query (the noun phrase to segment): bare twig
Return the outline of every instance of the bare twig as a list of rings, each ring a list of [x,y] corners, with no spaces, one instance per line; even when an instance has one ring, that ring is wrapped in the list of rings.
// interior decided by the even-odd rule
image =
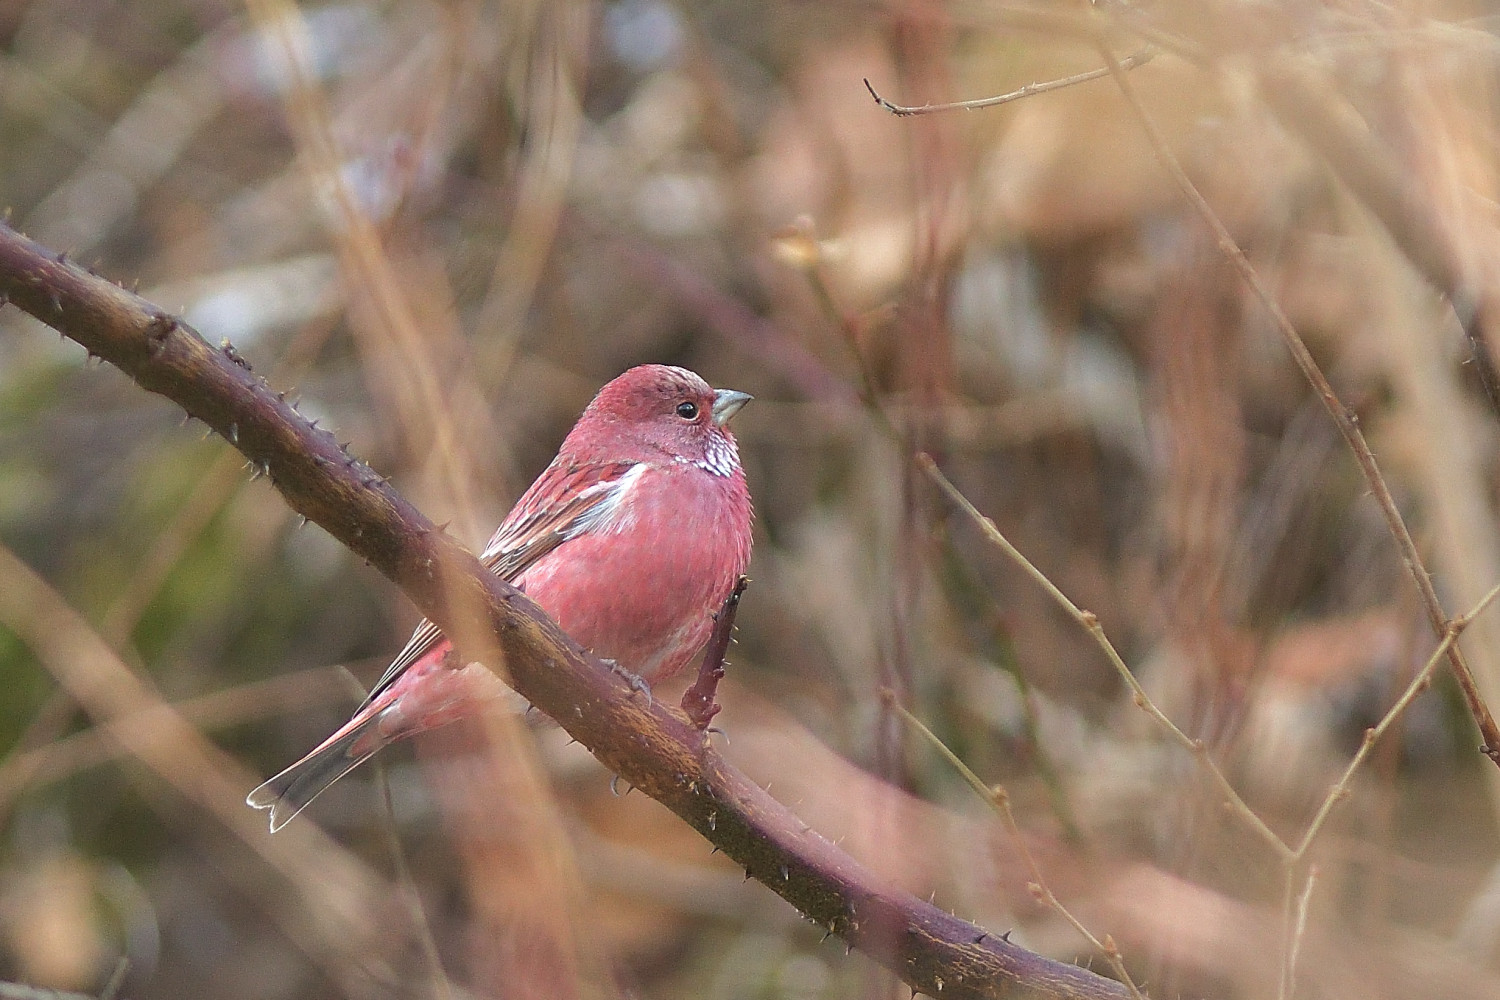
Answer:
[[[1309,907],[1312,894],[1319,872],[1316,865],[1309,867],[1302,891],[1295,898],[1295,917],[1292,912],[1295,866],[1288,865],[1286,872],[1286,895],[1288,939],[1284,946],[1284,959],[1280,981],[1279,994],[1280,1000],[1288,1000],[1292,995],[1295,982],[1295,970],[1306,927]]]
[[[1410,262],[1432,286],[1446,296],[1470,346],[1471,356],[1492,411],[1500,415],[1500,378],[1493,349],[1487,345],[1484,326],[1495,319],[1498,308],[1494,294],[1469,278],[1462,260],[1427,193],[1340,94],[1333,82],[1296,55],[1284,55],[1269,60],[1260,68],[1261,96],[1280,122],[1320,154],[1353,194],[1377,217]]]
[[[237,804],[243,789],[253,780],[248,772],[205,738],[162,701],[147,680],[133,673],[60,595],[8,549],[0,545],[0,575],[7,583],[0,591],[0,623],[27,644],[50,673],[100,726],[172,789],[230,831],[283,878],[274,881],[258,875],[263,895],[284,904],[289,894],[296,904],[272,909],[277,918],[290,921],[288,935],[333,974],[347,996],[367,994],[372,971],[389,979],[382,957],[391,921],[383,920],[387,885],[310,823],[289,840],[266,837],[263,824]]]
[[[336,683],[331,667],[291,673],[163,705],[163,711],[176,714],[202,731],[262,718],[294,707],[306,710],[343,700],[342,686]],[[118,758],[123,752],[118,739],[112,736],[106,723],[9,755],[0,762],[0,816],[4,816],[16,796]],[[60,694],[71,705],[64,689]]]
[[[115,1000],[123,985],[130,968],[130,960],[128,956],[122,956],[118,961],[109,979],[99,993],[97,1000]]]
[[[894,115],[902,117],[962,110],[977,110],[994,107],[1050,91],[1061,89],[1109,76],[1112,70],[1105,67],[1051,80],[1029,83],[1016,90],[995,96],[970,100],[917,106],[898,105],[881,96],[866,77],[863,81],[870,94],[881,107]],[[1124,69],[1133,69],[1150,61],[1158,53],[1150,47],[1119,60]]]
[[[360,338],[361,347],[378,337],[399,361],[401,377],[388,380],[399,408],[413,450],[436,462],[461,525],[477,508],[469,489],[466,436],[457,431],[453,406],[458,386],[440,376],[434,363],[430,340],[424,337],[416,311],[380,238],[380,233],[353,190],[316,70],[308,63],[317,46],[299,8],[292,0],[247,0],[249,16],[270,42],[290,85],[282,89],[288,125],[313,182],[327,197],[331,217],[327,227],[351,286],[368,298],[370,323],[356,323],[355,328],[374,336]],[[474,411],[469,417],[483,420],[483,414]]]
[[[862,324],[841,305],[828,278],[822,243],[818,238],[811,216],[801,216],[786,230],[779,234],[772,245],[783,262],[802,271],[821,310],[839,333],[850,353],[860,379],[860,398],[866,409],[875,420],[877,428],[889,439],[899,441],[902,435],[883,405],[877,381],[861,342]]]

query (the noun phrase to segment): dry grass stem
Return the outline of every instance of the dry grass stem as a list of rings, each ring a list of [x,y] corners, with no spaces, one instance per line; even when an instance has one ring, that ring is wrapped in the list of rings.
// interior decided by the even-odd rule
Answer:
[[[455,991],[444,967],[418,887],[413,877],[401,839],[391,792],[389,776],[382,760],[378,757],[371,762],[374,767],[382,805],[382,829],[402,899],[415,932],[431,983],[432,996],[437,1000],[453,1000]]]
[[[1310,866],[1300,893],[1294,893],[1296,865],[1288,865],[1285,874],[1284,927],[1283,959],[1278,994],[1280,1000],[1288,1000],[1294,993],[1296,968],[1306,927],[1311,897],[1319,873],[1316,865]]]

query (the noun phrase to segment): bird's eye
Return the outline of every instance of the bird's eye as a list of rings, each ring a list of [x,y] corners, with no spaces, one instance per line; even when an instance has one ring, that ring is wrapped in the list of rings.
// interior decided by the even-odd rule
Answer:
[[[685,420],[694,420],[698,414],[698,408],[696,404],[690,401],[685,401],[676,406],[676,412],[678,416]]]

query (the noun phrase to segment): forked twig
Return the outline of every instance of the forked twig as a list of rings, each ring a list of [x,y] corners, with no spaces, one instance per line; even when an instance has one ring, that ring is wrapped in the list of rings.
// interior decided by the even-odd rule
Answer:
[[[1060,78],[1027,84],[1016,90],[995,96],[970,100],[913,106],[898,105],[881,96],[866,77],[863,81],[869,93],[882,108],[894,115],[904,117],[962,110],[979,110],[993,107],[1046,92],[1065,88],[1109,76],[1112,70],[1108,66]],[[1120,60],[1120,65],[1127,70],[1133,69],[1150,61],[1158,52],[1149,46]]]

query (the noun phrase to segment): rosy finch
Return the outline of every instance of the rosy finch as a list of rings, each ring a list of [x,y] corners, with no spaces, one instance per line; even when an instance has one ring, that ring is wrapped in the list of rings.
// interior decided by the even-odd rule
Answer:
[[[751,500],[728,421],[751,397],[743,392],[713,389],[693,371],[648,364],[631,369],[604,386],[582,414],[551,463],[508,514],[480,558],[495,574],[519,587],[579,643],[650,684],[676,673],[704,646],[713,629],[714,617],[748,564],[751,547]],[[424,621],[348,722],[308,755],[252,792],[247,803],[271,811],[271,831],[279,829],[332,783],[385,746],[477,710],[448,642],[434,624]]]

